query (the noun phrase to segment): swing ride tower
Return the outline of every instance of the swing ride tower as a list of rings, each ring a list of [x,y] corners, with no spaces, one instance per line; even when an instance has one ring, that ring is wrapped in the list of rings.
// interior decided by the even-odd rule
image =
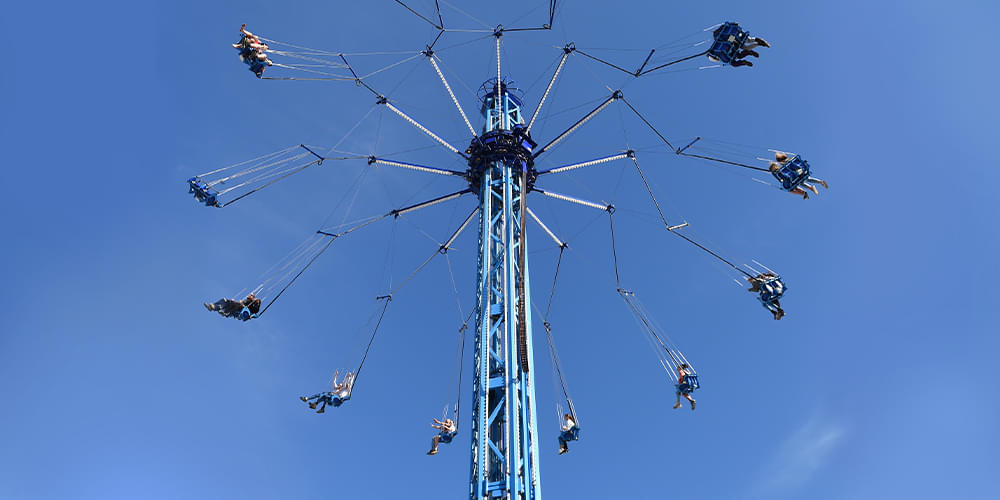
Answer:
[[[462,187],[455,192],[337,226],[321,228],[262,277],[258,285],[247,289],[257,299],[256,310],[236,299],[228,302],[244,306],[238,315],[208,307],[244,322],[261,317],[334,241],[367,226],[471,194],[478,195],[478,204],[461,224],[409,277],[376,298],[378,315],[353,379],[356,383],[393,295],[438,255],[446,254],[479,212],[479,235],[476,304],[471,316],[465,317],[460,333],[457,394],[452,413],[456,425],[461,426],[462,369],[468,323],[474,318],[475,330],[471,402],[469,498],[473,500],[541,500],[541,490],[530,290],[525,226],[529,216],[559,248],[547,308],[537,310],[546,337],[554,375],[560,386],[573,424],[560,435],[561,444],[579,439],[579,423],[556,352],[548,317],[566,243],[550,230],[525,204],[530,192],[608,213],[616,289],[637,321],[678,393],[689,394],[699,387],[697,372],[675,343],[658,326],[633,292],[622,285],[615,239],[615,206],[548,191],[545,176],[618,161],[632,163],[666,231],[717,259],[739,274],[738,284],[749,281],[760,302],[778,320],[785,314],[778,302],[786,288],[777,273],[739,265],[684,233],[688,223],[669,223],[640,164],[639,154],[664,147],[666,152],[774,175],[783,191],[806,195],[800,184],[815,190],[807,181],[827,184],[812,177],[808,163],[793,153],[780,170],[750,164],[743,156],[727,157],[733,144],[728,142],[719,154],[709,149],[711,140],[699,136],[683,147],[676,147],[617,89],[598,105],[539,148],[530,133],[568,58],[574,53],[634,78],[707,55],[722,65],[742,66],[737,63],[750,34],[731,21],[709,27],[693,36],[712,36],[711,44],[679,42],[697,53],[680,57],[670,51],[664,60],[653,48],[635,72],[581,50],[567,42],[545,89],[526,121],[520,92],[501,72],[501,40],[505,32],[551,30],[557,1],[549,1],[548,23],[533,28],[447,29],[436,1],[436,21],[395,0],[438,31],[434,41],[418,52],[404,51],[406,58],[362,75],[347,58],[393,54],[379,52],[348,54],[318,50],[256,37],[241,27],[240,58],[259,79],[350,81],[374,95],[376,104],[324,155],[316,147],[300,144],[229,166],[215,169],[188,179],[188,190],[201,205],[222,208],[317,164],[355,161],[450,177]],[[472,138],[463,152],[401,109],[400,101],[375,89],[369,77],[418,58],[431,65]],[[393,113],[466,163],[465,171],[416,164],[371,154],[365,155],[337,149],[378,106]],[[631,112],[658,140],[656,148],[622,149],[603,157],[536,170],[535,160],[614,103]],[[452,47],[434,49],[445,32],[486,33],[481,39],[495,38],[496,75],[482,85],[477,95],[484,124],[475,129],[439,66],[439,53]],[[458,430],[443,430],[434,443],[450,443]],[[261,58],[280,57],[264,77]],[[304,71],[305,77],[271,75],[278,70]],[[281,48],[259,48],[261,39]],[[353,383],[348,394],[335,407],[350,399]],[[754,37],[755,46],[770,46]]]
[[[473,139],[469,149],[469,182],[479,195],[480,211],[478,270],[471,436],[470,499],[505,498],[524,500],[541,499],[537,442],[538,438],[534,387],[530,305],[524,225],[526,212],[525,195],[534,176],[532,152],[534,144],[524,130],[520,102],[500,77],[483,85],[482,110],[485,123],[482,136]]]

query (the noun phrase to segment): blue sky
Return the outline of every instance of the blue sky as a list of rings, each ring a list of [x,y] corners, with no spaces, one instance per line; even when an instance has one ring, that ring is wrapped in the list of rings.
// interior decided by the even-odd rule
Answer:
[[[629,163],[582,169],[541,187],[615,204],[623,284],[633,289],[698,368],[702,378],[698,410],[671,410],[673,391],[616,293],[606,221],[599,212],[546,199],[530,199],[545,222],[569,242],[549,319],[584,429],[570,454],[557,458],[555,400],[541,328],[535,332],[544,496],[552,498],[991,498],[1000,493],[1000,401],[996,390],[997,256],[996,68],[985,54],[994,43],[986,21],[999,13],[985,2],[908,2],[904,8],[867,2],[598,3],[564,2],[552,31],[504,36],[505,74],[524,84],[530,110],[565,42],[637,65],[644,54],[599,48],[648,49],[731,18],[772,42],[754,68],[715,68],[630,78],[573,55],[534,136],[544,142],[589,109],[572,109],[619,89],[675,143],[699,136],[801,152],[832,188],[806,202],[754,181],[753,175],[650,150],[656,138],[616,105],[562,144],[542,167],[635,148],[668,217],[690,221],[692,235],[740,262],[761,261],[786,277],[788,317],[777,323],[718,264],[656,225],[654,209]],[[257,81],[229,48],[241,22],[267,38],[336,51],[421,50],[435,35],[430,27],[391,1],[307,5],[251,1],[9,6],[0,23],[6,59],[0,127],[9,180],[0,186],[4,234],[0,326],[0,498],[383,498],[403,492],[417,498],[459,497],[468,489],[468,432],[430,459],[428,420],[455,398],[453,364],[459,313],[445,260],[437,259],[396,294],[351,403],[322,415],[311,414],[296,397],[322,389],[335,369],[354,365],[373,298],[400,282],[446,238],[475,203],[467,198],[338,241],[261,320],[241,324],[207,314],[199,303],[236,292],[327,221],[364,216],[459,189],[462,183],[384,167],[368,173],[350,210],[341,201],[368,167],[364,162],[323,164],[220,211],[195,205],[183,183],[189,176],[299,143],[333,146],[375,103],[370,94],[348,82]],[[469,138],[429,65],[419,59],[372,78],[406,110],[458,146]],[[472,88],[492,75],[492,40],[449,33],[441,46],[471,42],[440,54],[465,110],[474,115]],[[390,113],[377,111],[342,144],[366,155],[434,145]],[[541,21],[545,2],[514,1],[506,13],[483,1],[444,8],[445,22],[466,27]],[[474,301],[475,239],[470,231],[450,256],[463,313]],[[535,300],[544,306],[557,251],[535,227],[530,254]],[[457,168],[449,152],[433,147],[397,158]],[[356,63],[373,70],[389,61],[372,55]]]

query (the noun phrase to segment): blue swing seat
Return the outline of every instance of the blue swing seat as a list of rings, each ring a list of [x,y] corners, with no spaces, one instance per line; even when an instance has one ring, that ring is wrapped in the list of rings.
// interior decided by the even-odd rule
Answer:
[[[689,394],[693,392],[700,387],[697,375],[688,375],[684,378],[685,382],[680,384],[676,384],[675,387],[678,393],[683,394]]]
[[[253,72],[260,79],[265,68],[267,67],[265,63],[262,63],[254,58],[254,61],[248,62],[249,66],[249,70]]]
[[[713,32],[714,42],[708,52],[709,55],[717,59],[724,64],[730,64],[736,60],[736,56],[743,47],[749,37],[749,33],[741,28],[737,23],[727,22]]]
[[[783,163],[779,169],[772,171],[772,175],[781,183],[781,189],[785,191],[790,191],[798,187],[810,177],[810,167],[807,161],[803,159],[798,155],[794,155]]]
[[[579,426],[575,425],[568,430],[561,432],[560,437],[563,441],[575,441],[579,439],[579,434],[580,430]]]
[[[247,321],[255,317],[254,316],[247,307],[244,307],[236,317],[238,319],[242,321]]]
[[[776,301],[781,298],[787,289],[780,277],[772,277],[767,279],[760,284],[759,299],[763,304],[772,304]]]
[[[213,206],[217,207],[221,206],[217,199],[218,193],[210,188],[208,184],[204,182],[198,177],[194,177],[188,180],[189,186],[189,194],[193,194],[198,202],[203,203],[207,206],[211,207]]]
[[[447,444],[452,442],[453,438],[457,435],[457,431],[453,432],[442,431],[438,433],[439,439],[439,443]]]

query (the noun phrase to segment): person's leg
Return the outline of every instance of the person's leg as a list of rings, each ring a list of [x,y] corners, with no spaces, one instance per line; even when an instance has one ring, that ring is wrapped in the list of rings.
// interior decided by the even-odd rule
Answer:
[[[824,188],[828,189],[828,185],[826,181],[812,177],[807,177],[807,181],[819,184],[823,186]]]
[[[747,66],[752,67],[753,63],[749,61],[743,60],[736,60],[731,62],[731,66],[736,67],[743,66]]]
[[[676,402],[673,407],[673,409],[677,409],[680,408],[681,404],[680,402],[681,394],[678,390],[676,393]]]
[[[321,398],[322,404],[322,405],[319,410],[317,410],[316,414],[321,414],[325,412],[325,408],[327,404],[327,400],[324,398],[322,400]]]
[[[741,50],[737,55],[737,59],[742,59],[748,56],[759,57],[759,55],[756,51],[750,50]]]
[[[430,455],[433,455],[438,453],[438,447],[440,439],[440,435],[435,435],[432,439],[432,445],[431,450],[426,454]]]
[[[559,452],[560,455],[565,453],[569,451],[568,444],[566,440],[564,439],[562,435],[561,434],[558,438],[558,440],[560,445]]]
[[[807,200],[809,198],[808,193],[800,188],[797,187],[787,192],[792,194],[801,195],[803,199]]]
[[[814,194],[818,195],[818,191],[815,186],[812,185],[807,182],[802,182],[801,186],[805,187],[807,189],[811,190]]]
[[[747,48],[754,48],[760,46],[762,46],[766,48],[770,47],[769,43],[763,39],[758,37],[754,37],[749,39],[748,38],[748,43],[744,46]]]

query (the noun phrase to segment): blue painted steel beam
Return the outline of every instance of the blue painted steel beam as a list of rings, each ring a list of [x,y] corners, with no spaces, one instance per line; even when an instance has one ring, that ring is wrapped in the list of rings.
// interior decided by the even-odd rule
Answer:
[[[480,244],[477,298],[475,356],[471,444],[470,499],[477,500],[501,498],[515,500],[541,500],[533,369],[533,352],[531,344],[530,290],[527,279],[527,262],[521,251],[522,239],[521,189],[525,166],[513,159],[494,159],[485,165],[479,186],[480,204]],[[524,123],[519,103],[506,93],[506,88],[500,88],[485,96],[483,105],[484,133],[499,130],[508,131]]]

